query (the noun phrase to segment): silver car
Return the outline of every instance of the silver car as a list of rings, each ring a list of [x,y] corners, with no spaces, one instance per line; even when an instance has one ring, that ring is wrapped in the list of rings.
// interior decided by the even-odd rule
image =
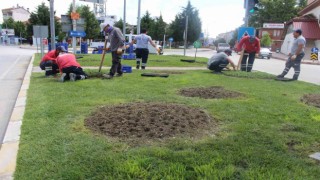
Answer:
[[[264,59],[266,57],[268,59],[270,59],[272,55],[272,53],[269,48],[262,48],[260,49],[259,58]]]

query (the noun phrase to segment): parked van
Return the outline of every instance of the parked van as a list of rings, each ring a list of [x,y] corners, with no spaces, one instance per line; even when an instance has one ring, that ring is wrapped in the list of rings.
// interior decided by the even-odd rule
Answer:
[[[229,49],[231,50],[230,47],[230,45],[226,43],[218,43],[217,49],[217,53],[222,52]]]

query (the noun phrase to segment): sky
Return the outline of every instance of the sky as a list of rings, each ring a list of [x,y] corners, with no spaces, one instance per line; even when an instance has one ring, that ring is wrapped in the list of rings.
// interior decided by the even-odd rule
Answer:
[[[218,34],[233,30],[243,24],[243,19],[245,12],[243,5],[243,0],[190,0],[191,4],[197,9],[199,10],[200,19],[202,20],[202,32],[208,33],[209,37],[216,37]],[[161,13],[165,22],[169,23],[174,19],[176,14],[182,12],[182,7],[186,7],[188,0],[141,0],[141,16],[143,16],[147,10],[149,11],[152,17],[159,16]],[[49,0],[0,0],[0,10],[14,6],[22,6],[26,9],[29,8],[31,12],[35,11],[37,6],[43,2],[49,7]],[[123,5],[124,1],[120,0],[107,0],[107,15],[116,15],[118,19],[123,18]],[[137,24],[138,6],[138,0],[127,0],[127,15],[126,19],[129,24]],[[72,0],[54,0],[54,4],[56,12],[56,15],[66,14],[69,6]],[[78,0],[76,0],[76,4],[84,4],[93,7],[92,3],[89,3]],[[0,24],[3,20],[2,15],[0,12]]]

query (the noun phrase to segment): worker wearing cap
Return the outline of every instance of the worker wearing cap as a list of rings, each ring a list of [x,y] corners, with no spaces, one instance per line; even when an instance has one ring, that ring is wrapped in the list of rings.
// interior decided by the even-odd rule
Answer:
[[[58,56],[56,61],[60,71],[61,75],[60,80],[58,81],[63,82],[67,80],[74,81],[79,80],[83,80],[87,78],[89,78],[88,77],[81,67],[79,63],[76,60],[76,58],[74,54],[68,53],[63,53]]]
[[[226,68],[229,63],[231,64],[234,70],[235,70],[235,65],[231,59],[227,56],[231,56],[232,55],[232,51],[228,49],[223,52],[218,53],[213,55],[208,61],[207,66],[208,64],[208,69],[212,70],[215,73],[221,73],[221,71],[225,68]]]
[[[45,73],[46,77],[53,76],[51,75],[55,75],[59,72],[58,70],[58,66],[56,62],[56,59],[60,53],[61,52],[66,52],[65,48],[62,46],[60,46],[55,49],[57,50],[52,50],[45,54],[41,61],[39,65],[42,70],[45,70]]]
[[[145,69],[146,67],[149,53],[148,46],[149,42],[154,48],[156,48],[159,53],[159,50],[154,42],[153,42],[151,37],[147,35],[147,31],[146,29],[142,29],[141,34],[137,36],[135,36],[134,41],[133,39],[132,44],[136,43],[136,69],[139,69],[142,60],[141,69]]]
[[[244,71],[251,72],[251,69],[252,70],[255,58],[259,54],[260,50],[260,41],[257,37],[253,36],[244,36],[240,41],[237,46],[238,53],[239,52],[243,50],[241,49],[244,49],[244,53],[243,57],[241,61],[241,71]],[[248,64],[247,62],[248,59]]]
[[[298,80],[299,75],[300,73],[300,69],[301,61],[303,58],[305,54],[304,49],[306,45],[306,41],[304,37],[302,35],[302,30],[300,29],[298,29],[294,31],[293,35],[295,39],[291,48],[291,52],[289,53],[289,57],[287,61],[286,62],[286,66],[282,73],[276,77],[280,78],[284,78],[284,77],[289,71],[291,67],[293,67],[295,72],[293,76],[293,80]]]
[[[121,56],[123,52],[125,39],[120,29],[116,27],[111,26],[109,23],[102,23],[100,26],[102,31],[107,34],[108,34],[108,38],[110,42],[110,46],[106,49],[109,50],[110,50],[112,55],[112,65],[109,73],[108,74],[104,74],[103,77],[107,79],[112,79],[115,75],[118,76],[122,76],[123,72],[122,73]]]

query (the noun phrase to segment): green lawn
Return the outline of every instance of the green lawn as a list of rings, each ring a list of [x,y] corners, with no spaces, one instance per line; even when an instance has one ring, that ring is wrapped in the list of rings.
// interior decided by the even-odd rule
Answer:
[[[194,59],[194,57],[189,57],[174,55],[158,55],[150,54],[149,57],[147,66],[152,67],[202,67],[202,66],[206,67],[206,64],[208,60],[207,58],[199,57],[197,57],[197,61],[194,63],[182,62],[179,60],[184,59]],[[75,56],[79,56],[84,57],[77,60],[81,65],[82,66],[99,66],[101,61],[102,55],[100,54],[79,54]],[[106,54],[104,62],[104,66],[111,66],[111,56],[109,52],[108,54]],[[134,67],[136,63],[135,60],[122,60],[122,64],[130,65]],[[40,59],[40,55],[38,54],[34,63],[35,66],[39,65]]]
[[[191,71],[184,74],[172,75],[168,78],[142,78],[139,70],[131,74],[126,74],[122,77],[111,80],[102,80],[97,78],[74,82],[59,83],[54,79],[44,78],[42,73],[33,73],[27,100],[27,104],[22,127],[22,132],[15,175],[15,179],[320,179],[319,163],[309,158],[309,154],[319,151],[320,143],[320,113],[318,109],[301,103],[300,99],[305,93],[319,93],[319,87],[311,84],[300,82],[285,83],[267,79],[239,78],[212,74],[207,71]],[[104,105],[118,104],[127,102],[163,102],[183,104],[205,110],[218,121],[219,126],[217,131],[210,136],[199,139],[181,138],[172,139],[161,143],[155,142],[147,145],[133,146],[123,142],[118,142],[106,137],[92,133],[84,127],[84,119],[98,107]],[[237,91],[244,94],[245,98],[231,99],[209,100],[197,98],[182,97],[177,93],[181,88],[200,87],[222,86],[229,90]]]

